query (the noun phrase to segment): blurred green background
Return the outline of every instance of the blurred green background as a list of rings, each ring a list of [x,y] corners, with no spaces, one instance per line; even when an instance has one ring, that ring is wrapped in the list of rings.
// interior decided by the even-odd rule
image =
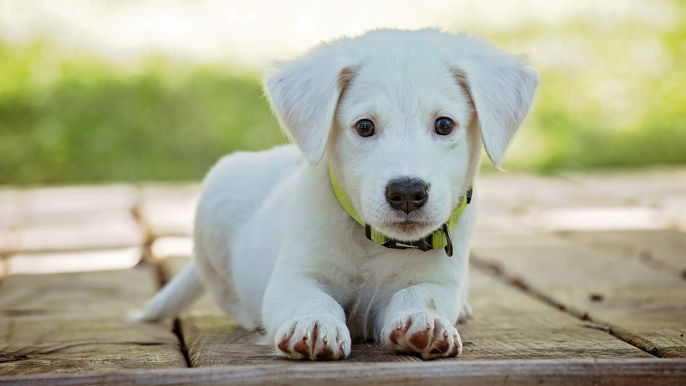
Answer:
[[[124,65],[78,47],[67,52],[47,35],[21,43],[0,37],[0,184],[42,184],[156,180],[199,180],[219,157],[232,151],[264,149],[286,141],[269,109],[259,84],[260,68],[214,61],[205,63],[154,53],[142,57],[135,65]],[[663,25],[651,18],[619,17],[615,19],[581,17],[557,23],[528,23],[507,29],[469,28],[512,52],[531,53],[532,65],[540,72],[542,81],[533,110],[507,157],[503,167],[549,173],[571,168],[632,167],[653,164],[686,163],[686,7],[682,1],[668,3],[671,22]]]

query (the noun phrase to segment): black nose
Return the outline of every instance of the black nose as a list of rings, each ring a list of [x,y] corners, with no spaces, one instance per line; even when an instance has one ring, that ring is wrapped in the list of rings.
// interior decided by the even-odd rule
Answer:
[[[386,199],[391,206],[395,209],[404,211],[408,214],[413,211],[422,207],[428,199],[427,184],[418,179],[404,178],[390,181],[386,188]]]

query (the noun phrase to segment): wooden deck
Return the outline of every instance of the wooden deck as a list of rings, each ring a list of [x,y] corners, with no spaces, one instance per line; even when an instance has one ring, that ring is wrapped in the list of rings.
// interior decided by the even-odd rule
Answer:
[[[258,344],[258,334],[246,332],[205,298],[172,324],[139,324],[126,318],[130,310],[141,309],[150,296],[188,260],[191,247],[190,232],[198,185],[157,185],[47,188],[26,190],[0,189],[0,329],[0,385],[171,384],[321,384],[329,379],[342,384],[424,385],[553,384],[601,384],[686,385],[686,226],[686,169],[658,169],[638,172],[579,174],[545,177],[509,173],[483,176],[474,190],[480,199],[479,221],[473,239],[470,301],[476,318],[458,328],[464,341],[464,354],[458,358],[424,362],[414,357],[390,355],[374,344],[356,344],[348,361],[320,363],[284,360],[272,354],[272,347]]]

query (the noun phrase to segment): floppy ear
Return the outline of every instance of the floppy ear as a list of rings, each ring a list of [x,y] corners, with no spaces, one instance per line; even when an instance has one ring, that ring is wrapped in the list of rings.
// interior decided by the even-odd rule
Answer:
[[[266,78],[264,85],[273,110],[277,116],[282,127],[297,146],[310,164],[317,164],[323,156],[332,127],[339,98],[343,89],[351,76],[350,61],[333,51],[333,47],[326,45],[317,48],[301,58],[282,63],[278,67],[276,72]]]
[[[469,92],[475,108],[481,134],[487,154],[495,166],[499,166],[506,150],[528,112],[533,99],[538,82],[538,76],[536,72],[526,67],[522,59],[517,56],[505,54],[489,46],[475,48],[479,51],[459,57],[454,64],[454,71],[459,82]],[[470,38],[473,44],[487,44],[483,42],[473,42],[476,38]]]

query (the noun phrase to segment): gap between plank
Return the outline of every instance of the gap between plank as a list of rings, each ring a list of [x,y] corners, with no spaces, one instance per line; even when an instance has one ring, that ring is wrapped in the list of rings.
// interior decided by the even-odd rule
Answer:
[[[490,263],[481,259],[473,253],[470,253],[470,259],[471,266],[502,281],[507,285],[514,287],[529,296],[557,309],[562,312],[573,316],[583,321],[587,327],[602,330],[607,332],[618,339],[660,359],[657,347],[652,343],[625,330],[620,327],[616,327],[593,319],[588,313],[565,305],[557,301],[544,293],[533,288],[522,278],[518,276],[509,275],[497,264]]]
[[[177,337],[179,341],[181,350],[185,360],[188,368],[193,368],[192,363],[190,359],[187,347],[185,343],[185,340],[183,336],[182,331],[180,324],[181,324],[180,319],[176,318],[173,325],[174,327],[172,331]]]
[[[143,243],[142,247],[144,252],[142,260],[149,261],[153,261],[155,260],[152,254],[152,246],[155,241],[156,237],[149,224],[145,219],[143,213],[140,202],[136,202],[130,209],[130,213],[132,217],[140,229],[143,234]],[[158,272],[159,277],[163,280],[163,276],[159,276],[162,274]]]
[[[187,367],[189,368],[193,367],[190,359],[183,335],[181,327],[181,323],[179,319],[175,318],[173,322],[173,326],[172,331],[176,336],[179,343],[179,348],[183,355],[186,362]],[[163,272],[162,268],[160,264],[156,263],[147,262],[148,264],[152,264],[158,284],[158,289],[165,285],[167,281]]]
[[[144,235],[143,255],[141,261],[152,265],[156,276],[158,289],[163,287],[167,281],[161,266],[153,257],[152,252],[152,246],[156,238],[150,227],[144,218],[141,208],[140,203],[136,203],[131,207],[130,212],[135,221],[139,226]],[[181,351],[188,368],[193,367],[190,359],[183,335],[179,318],[174,318],[172,331],[176,336],[179,343],[179,348]]]

